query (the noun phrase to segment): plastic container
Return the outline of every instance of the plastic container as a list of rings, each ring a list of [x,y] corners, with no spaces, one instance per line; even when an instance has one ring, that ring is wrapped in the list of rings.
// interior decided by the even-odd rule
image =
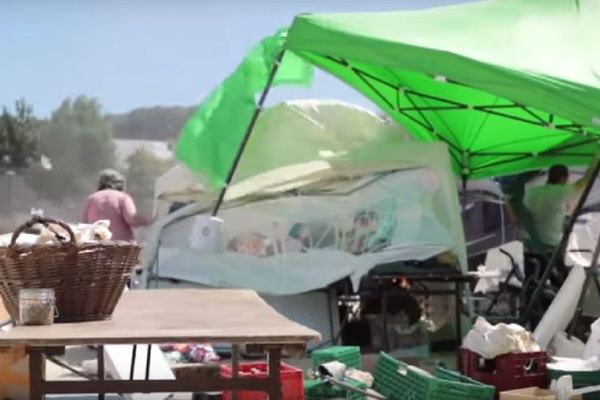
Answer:
[[[584,387],[600,385],[600,371],[568,371],[548,368],[548,385],[553,380],[557,379],[561,376],[566,375],[572,375],[573,387],[576,389]],[[600,392],[593,392],[595,393],[583,394],[583,400],[600,400]]]
[[[55,293],[53,289],[21,289],[19,292],[19,325],[52,325],[54,321],[56,306]]]
[[[334,346],[328,348],[314,351],[311,356],[313,369],[317,369],[321,364],[333,361],[337,361],[345,364],[347,368],[353,368],[361,370],[362,368],[362,358],[360,348],[356,346]]]
[[[434,376],[418,368],[410,366],[381,352],[375,369],[374,384],[374,389],[387,398],[393,400],[461,400],[465,399],[482,400],[490,400],[494,399],[495,389],[491,386],[485,385],[463,376],[441,368],[437,369]]]
[[[304,400],[304,389],[303,370],[281,363],[280,370],[280,380],[282,387],[282,400]],[[239,365],[239,376],[246,378],[255,378],[259,379],[268,377],[268,364],[265,362],[256,362],[252,363],[244,363]],[[238,400],[267,400],[268,396],[266,392],[252,391],[238,391]],[[221,365],[220,373],[222,377],[228,378],[232,378],[232,370],[230,365]],[[222,397],[223,400],[232,400],[232,392],[223,392]]]
[[[304,383],[306,400],[314,400],[334,398],[338,399],[357,400],[364,400],[365,396],[359,393],[353,392],[337,386],[328,384],[328,383],[318,380],[306,380]],[[365,384],[361,382],[347,378],[342,381],[346,384],[361,390],[366,390],[367,388]]]
[[[548,358],[546,352],[517,353],[502,355],[492,359],[485,359],[478,354],[462,347],[459,351],[459,369],[462,374],[483,383],[491,385],[496,387],[497,392],[530,387],[534,387],[547,388],[547,365]]]
[[[490,400],[494,398],[495,394],[495,386],[487,385],[462,375],[457,372],[447,370],[437,366],[435,373],[436,383],[430,389],[428,396],[431,399],[449,399],[456,400],[460,399],[481,400]]]

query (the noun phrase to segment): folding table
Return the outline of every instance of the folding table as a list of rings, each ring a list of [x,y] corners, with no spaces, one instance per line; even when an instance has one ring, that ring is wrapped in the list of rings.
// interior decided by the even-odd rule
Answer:
[[[281,389],[279,369],[282,351],[295,352],[303,351],[309,341],[320,339],[318,333],[283,317],[270,307],[252,290],[137,290],[124,293],[111,319],[103,321],[57,324],[49,326],[18,326],[6,332],[0,333],[0,347],[23,345],[27,347],[30,358],[30,400],[42,400],[46,394],[81,394],[98,393],[101,400],[106,393],[189,392],[255,390],[267,392],[270,399],[280,399]],[[145,379],[116,380],[105,377],[103,344],[154,344],[166,342],[229,342],[235,346],[244,345],[251,352],[263,351],[268,353],[269,372],[265,379],[239,378],[237,357],[233,358],[233,378],[218,377],[170,380],[156,380],[148,379],[150,360],[147,360]],[[45,379],[45,358],[60,348],[75,345],[98,345],[98,380],[71,380],[49,381]]]

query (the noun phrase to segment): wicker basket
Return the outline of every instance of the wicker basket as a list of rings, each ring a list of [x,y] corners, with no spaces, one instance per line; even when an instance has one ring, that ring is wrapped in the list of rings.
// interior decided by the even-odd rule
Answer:
[[[111,316],[120,298],[133,269],[138,263],[141,248],[137,243],[121,242],[104,242],[77,244],[74,233],[66,223],[50,219],[34,218],[15,231],[9,247],[0,247],[0,295],[8,312],[14,321],[18,321],[18,296],[21,288],[45,288],[54,289],[58,314],[55,322],[77,322],[107,319]],[[60,244],[24,246],[15,244],[19,235],[36,224],[42,224],[51,230],[60,241]],[[58,225],[68,233],[69,238],[64,237],[51,226]]]

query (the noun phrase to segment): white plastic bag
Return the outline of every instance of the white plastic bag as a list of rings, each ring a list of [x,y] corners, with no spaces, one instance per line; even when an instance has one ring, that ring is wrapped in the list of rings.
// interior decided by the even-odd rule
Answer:
[[[591,326],[591,333],[583,351],[583,359],[589,359],[593,357],[600,357],[600,317]]]
[[[553,356],[557,357],[578,358],[582,358],[584,351],[585,344],[577,338],[573,336],[569,339],[565,332],[560,332],[555,335],[548,348],[548,353]]]
[[[564,332],[574,315],[578,300],[584,284],[585,278],[585,268],[581,266],[577,265],[572,267],[567,278],[563,284],[536,328],[533,334],[537,342],[542,349],[546,351],[551,341],[558,332]]]

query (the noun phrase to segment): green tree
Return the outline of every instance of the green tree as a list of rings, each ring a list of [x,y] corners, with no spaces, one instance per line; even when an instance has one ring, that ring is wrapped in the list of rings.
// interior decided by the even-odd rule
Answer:
[[[127,180],[127,191],[134,199],[142,215],[150,215],[153,208],[154,192],[156,179],[170,169],[174,164],[173,160],[167,160],[159,158],[146,148],[142,147],[130,155],[126,160],[127,168],[125,173]]]
[[[34,117],[33,108],[22,99],[15,102],[15,114],[11,113],[8,108],[4,107],[0,119],[0,164],[2,167],[15,168],[25,168],[31,165],[35,160],[39,159],[39,132],[40,122]]]
[[[113,167],[115,163],[115,151],[110,124],[105,119],[101,113],[101,105],[94,99],[81,96],[74,100],[66,99],[52,115],[51,119],[42,129],[40,133],[40,152],[50,160],[51,169],[36,168],[32,173],[30,179],[30,186],[42,197],[54,200],[61,200],[66,198],[77,199],[90,192],[95,188],[97,176],[100,170]]]

